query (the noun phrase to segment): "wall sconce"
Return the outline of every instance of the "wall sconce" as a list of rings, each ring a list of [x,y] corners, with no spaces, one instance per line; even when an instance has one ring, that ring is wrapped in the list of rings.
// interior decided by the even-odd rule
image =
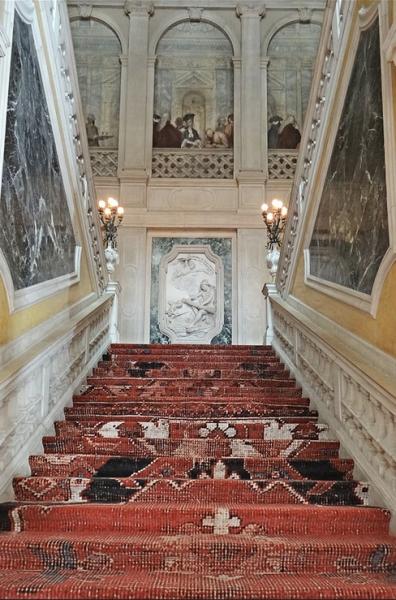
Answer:
[[[99,200],[98,205],[99,216],[103,227],[105,247],[112,246],[115,250],[117,247],[117,231],[122,222],[124,215],[124,208],[119,205],[118,201],[110,196],[107,201]]]
[[[281,245],[281,236],[285,227],[288,210],[281,200],[273,199],[270,207],[265,203],[261,206],[262,216],[268,232],[268,240],[267,247],[269,251],[273,250],[276,245],[279,249]]]
[[[115,268],[119,261],[119,255],[117,249],[117,243],[118,229],[122,222],[124,215],[124,208],[120,206],[118,201],[110,196],[107,201],[101,200],[98,201],[98,209],[104,235],[105,255],[110,280],[111,282],[111,275],[115,270]]]

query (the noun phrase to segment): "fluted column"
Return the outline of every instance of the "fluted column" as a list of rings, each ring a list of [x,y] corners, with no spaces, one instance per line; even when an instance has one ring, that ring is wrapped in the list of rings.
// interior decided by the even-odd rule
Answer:
[[[262,106],[261,59],[261,47],[260,22],[265,13],[265,7],[241,5],[237,9],[237,14],[241,21],[241,142],[240,175],[244,178],[251,176],[263,176]]]

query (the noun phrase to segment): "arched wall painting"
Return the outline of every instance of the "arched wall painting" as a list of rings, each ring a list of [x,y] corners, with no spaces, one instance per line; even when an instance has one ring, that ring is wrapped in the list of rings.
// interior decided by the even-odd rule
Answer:
[[[8,96],[0,204],[0,246],[9,269],[15,290],[20,290],[74,272],[76,244],[49,113],[31,25],[26,24],[15,11]]]
[[[157,47],[157,61],[155,73],[154,111],[153,120],[153,148],[180,148],[184,150],[206,147],[228,148],[233,146],[233,56],[232,46],[225,34],[209,23],[198,23],[184,22],[174,26],[163,35]]]
[[[121,45],[114,31],[108,26],[93,19],[80,19],[71,21],[71,27],[80,91],[86,122],[88,141],[89,145],[95,147],[118,148],[120,100],[121,72],[120,58],[121,52]]]
[[[273,36],[268,48],[269,63],[268,68],[267,103],[268,129],[268,149],[297,149],[301,138],[300,132],[302,128],[309,97],[313,70],[320,38],[321,25],[313,23],[302,23],[296,22],[284,26]]]
[[[363,293],[370,294],[381,262],[389,246],[385,167],[379,26],[377,20],[370,28],[361,34],[327,173],[309,250],[311,275]]]

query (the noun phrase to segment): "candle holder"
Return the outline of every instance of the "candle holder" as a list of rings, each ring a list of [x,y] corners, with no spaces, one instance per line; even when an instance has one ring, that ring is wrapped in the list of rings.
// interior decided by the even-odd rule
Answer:
[[[268,251],[266,260],[273,282],[277,271],[280,254],[280,249],[282,237],[286,222],[288,210],[281,200],[273,199],[270,207],[265,202],[261,207],[261,211],[262,217],[267,229],[268,237],[267,247]]]
[[[124,208],[119,205],[118,201],[110,196],[107,201],[99,200],[98,205],[98,209],[103,231],[104,231],[104,239],[105,247],[111,246],[115,249],[117,249],[117,231],[122,222],[124,215]]]
[[[115,272],[115,268],[119,261],[119,256],[117,248],[117,243],[118,229],[122,222],[124,215],[124,208],[119,205],[118,200],[109,197],[107,201],[99,200],[98,207],[99,216],[102,224],[102,229],[104,234],[105,255],[110,282],[111,280],[111,274]]]
[[[281,237],[285,227],[288,209],[281,200],[273,199],[270,207],[265,203],[261,206],[262,216],[266,226],[268,234],[268,238],[267,247],[270,251],[274,249],[274,245],[280,248],[281,244]]]

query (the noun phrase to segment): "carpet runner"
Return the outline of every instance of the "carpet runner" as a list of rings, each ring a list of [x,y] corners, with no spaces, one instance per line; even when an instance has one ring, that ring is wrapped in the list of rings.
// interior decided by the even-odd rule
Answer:
[[[9,599],[118,599],[199,600],[396,599],[396,538],[389,535],[390,512],[368,505],[369,484],[355,479],[353,460],[339,457],[339,445],[310,404],[270,347],[238,346],[129,345],[114,344],[65,412],[65,421],[55,422],[55,435],[43,438],[44,455],[30,456],[31,476],[14,478],[15,502],[0,504],[0,598]]]

